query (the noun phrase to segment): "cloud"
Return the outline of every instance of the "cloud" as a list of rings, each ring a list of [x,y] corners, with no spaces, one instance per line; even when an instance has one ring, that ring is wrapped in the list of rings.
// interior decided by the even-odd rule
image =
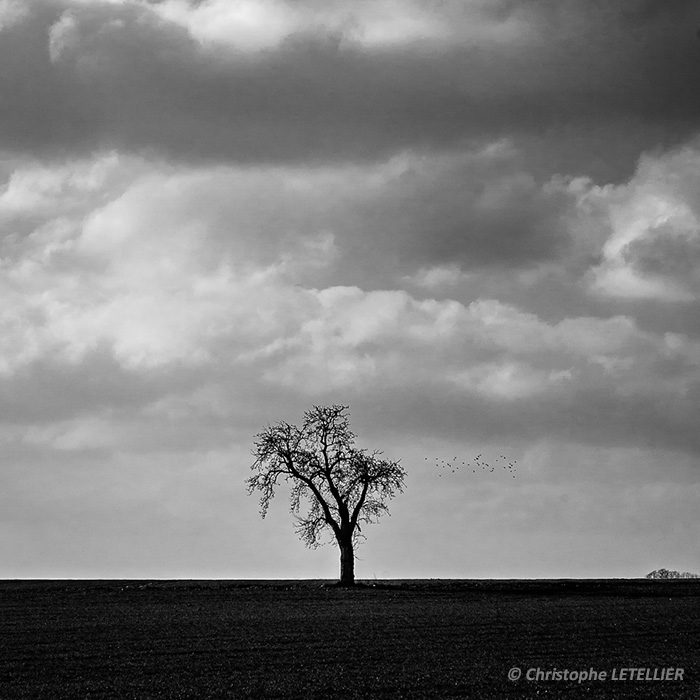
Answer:
[[[420,268],[413,276],[409,275],[405,277],[406,282],[431,290],[454,285],[464,278],[464,274],[462,274],[457,266],[452,265],[445,267],[437,266],[429,268]]]
[[[632,315],[542,314],[483,294],[463,301],[450,296],[495,265],[534,265],[529,255],[519,262],[511,250],[502,261],[496,225],[484,236],[455,238],[449,258],[464,258],[475,272],[465,275],[455,266],[427,273],[418,264],[436,257],[427,246],[420,254],[393,251],[425,237],[425,229],[410,230],[422,207],[430,210],[433,195],[447,192],[436,208],[444,209],[465,196],[465,229],[483,201],[496,201],[500,222],[511,193],[513,153],[501,148],[436,158],[405,156],[379,165],[308,169],[286,167],[189,169],[109,155],[47,167],[29,163],[9,175],[0,203],[0,215],[26,226],[3,241],[1,367],[9,397],[15,396],[17,416],[52,416],[52,409],[32,405],[42,399],[35,382],[61,387],[94,371],[104,376],[108,398],[100,405],[94,388],[74,392],[65,412],[102,411],[111,401],[154,419],[158,415],[182,422],[188,411],[204,416],[206,401],[194,398],[208,376],[237,393],[321,398],[339,392],[359,401],[392,402],[397,396],[438,430],[463,430],[445,417],[483,411],[473,431],[502,429],[515,435],[559,434],[561,430],[575,440],[634,441],[643,433],[696,449],[686,424],[698,401],[697,377],[700,353],[694,334],[642,327]],[[585,180],[554,180],[527,190],[546,215],[561,224],[551,252],[544,248],[546,266],[565,269],[586,231],[582,217],[592,225],[649,199],[640,195],[638,182],[598,189]],[[338,269],[351,277],[372,258],[369,251],[378,211],[400,212],[399,200],[410,206],[406,223],[375,238],[377,262],[404,260],[395,271],[416,270],[413,291],[383,286],[379,272],[370,287],[338,283]],[[659,157],[641,182],[658,183],[657,163],[676,163],[673,154]],[[616,229],[604,226],[595,246],[608,251]],[[221,421],[233,404],[219,396],[213,405]],[[522,251],[527,251],[527,235],[543,233],[526,225],[520,232]],[[420,398],[431,407],[440,427],[414,404]],[[388,275],[397,284],[405,275]]]
[[[125,237],[141,240],[141,230],[181,231],[184,237],[204,236],[199,252],[214,261],[224,256],[233,266],[275,265],[299,282],[317,285],[358,283],[376,288],[402,283],[420,270],[450,269],[455,283],[466,281],[465,271],[487,268],[525,269],[566,256],[575,239],[566,228],[577,204],[578,190],[564,180],[538,182],[526,172],[518,150],[506,143],[495,143],[484,148],[460,150],[448,156],[408,152],[379,163],[358,165],[225,167],[208,165],[192,169],[110,154],[54,165],[22,164],[7,175],[6,189],[0,196],[0,216],[15,230],[4,246],[20,250],[26,234],[45,251],[70,244],[79,226],[85,228],[80,244],[81,253],[95,255],[98,247],[121,246]]]
[[[59,218],[94,205],[93,195],[117,183],[107,182],[119,175],[118,170],[123,170],[129,159],[120,157],[115,153],[108,153],[94,158],[50,164],[38,162],[23,162],[10,172],[0,194],[0,219],[4,224],[21,225],[23,218],[35,224],[39,221]]]
[[[642,3],[614,4],[603,14],[576,3],[527,3],[523,4],[445,3],[438,13],[431,4],[408,2],[360,3],[350,16],[335,3],[322,11],[319,29],[316,3],[186,3],[172,1],[164,3],[38,3],[25,18],[7,29],[0,57],[10,67],[0,83],[5,98],[1,137],[6,146],[38,154],[92,151],[97,148],[155,152],[180,161],[292,162],[381,159],[408,148],[450,148],[465,141],[488,142],[506,136],[546,144],[549,152],[580,142],[574,151],[585,170],[597,167],[589,149],[607,129],[621,130],[616,158],[628,162],[631,155],[625,144],[647,145],[678,142],[696,127],[700,104],[691,86],[697,58],[692,2],[677,2],[655,13],[641,12]],[[246,36],[251,45],[233,49],[221,34],[227,26],[226,37]]]
[[[481,0],[460,3],[443,1],[437,9],[434,4],[409,0],[362,0],[351,7],[341,2],[285,2],[280,0],[248,1],[233,4],[222,0],[210,0],[200,3],[191,3],[184,0],[166,0],[152,8],[159,16],[185,27],[193,38],[202,43],[214,43],[245,51],[257,51],[279,47],[284,41],[295,35],[322,33],[338,36],[340,41],[373,49],[420,43],[442,44],[459,41],[480,44],[521,40],[528,30],[527,24],[511,12],[496,21],[497,12]]]
[[[302,294],[278,297],[272,279],[308,269],[323,268],[334,255],[333,236],[323,231],[301,232],[289,239],[285,227],[272,228],[258,217],[269,217],[264,195],[255,211],[256,188],[264,182],[264,175],[214,171],[176,172],[168,168],[146,174],[141,163],[108,154],[89,164],[81,161],[54,167],[27,166],[14,171],[0,200],[0,215],[17,224],[18,230],[6,237],[2,245],[5,262],[2,269],[4,344],[2,368],[7,374],[52,352],[70,362],[77,362],[106,343],[126,365],[156,366],[170,362],[200,363],[208,358],[201,335],[216,337],[246,325],[252,335],[278,332],[276,311],[272,318],[267,307],[283,309],[289,304],[304,303]],[[280,193],[273,179],[267,186],[268,193]],[[260,226],[265,227],[266,240],[259,237]],[[238,193],[232,200],[229,194],[232,187]]]
[[[155,13],[164,19],[184,27],[192,37],[202,43],[213,42],[229,45],[236,49],[252,51],[277,47],[282,40],[302,27],[304,18],[292,7],[284,3],[265,0],[258,2],[247,0],[235,3],[207,2],[192,4],[184,0],[171,0],[157,4],[154,8]]]
[[[408,376],[418,389],[427,385],[436,393],[453,387],[494,401],[525,398],[543,393],[555,400],[588,392],[607,397],[611,381],[621,398],[656,392],[660,396],[683,395],[700,361],[700,347],[691,339],[674,335],[660,337],[641,331],[631,318],[570,318],[554,325],[495,300],[479,300],[466,307],[456,301],[416,300],[403,291],[364,292],[356,288],[331,288],[315,293],[322,308],[291,337],[276,341],[266,352],[277,352],[284,359],[268,376],[275,381],[294,384],[301,390],[312,392],[341,386],[368,391],[405,387]]]
[[[524,267],[559,256],[570,246],[562,219],[575,202],[566,185],[555,181],[540,183],[524,169],[520,153],[508,143],[498,142],[482,149],[459,151],[447,156],[405,158],[402,167],[368,191],[355,207],[361,210],[362,220],[355,219],[354,225],[364,230],[363,247],[387,252],[412,271],[419,267],[456,265],[464,270],[491,265],[503,267]]]
[[[0,32],[10,28],[21,21],[27,15],[27,9],[25,5],[18,0],[0,0]]]
[[[69,51],[77,46],[80,41],[79,26],[74,14],[69,11],[65,11],[61,16],[58,21],[49,28],[49,55],[52,63],[56,63],[65,51]]]
[[[586,196],[593,199],[608,233],[607,239],[602,249],[602,261],[590,271],[590,284],[597,293],[612,297],[652,299],[670,302],[696,302],[700,293],[700,200],[697,193],[700,182],[700,156],[696,141],[676,150],[642,157],[636,172],[629,182],[616,187],[596,188]]]

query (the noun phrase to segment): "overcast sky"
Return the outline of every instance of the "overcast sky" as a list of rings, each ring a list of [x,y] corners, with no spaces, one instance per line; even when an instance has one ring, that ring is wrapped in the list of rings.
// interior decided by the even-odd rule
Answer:
[[[693,0],[0,0],[0,577],[334,578],[339,568],[335,546],[310,551],[296,538],[284,490],[260,520],[257,499],[245,493],[254,435],[270,422],[298,422],[313,404],[347,403],[359,446],[382,449],[408,471],[407,488],[358,552],[358,578],[642,576],[659,567],[700,572],[700,40],[700,7]],[[518,469],[440,471],[434,460],[470,461],[479,454],[493,466],[502,454]]]

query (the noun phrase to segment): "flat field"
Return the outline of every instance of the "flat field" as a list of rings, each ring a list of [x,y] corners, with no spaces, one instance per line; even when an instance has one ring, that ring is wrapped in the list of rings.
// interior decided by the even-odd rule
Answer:
[[[700,580],[655,581],[615,580],[491,581],[480,580],[386,581],[346,590],[317,581],[0,581],[0,699],[97,699],[324,698],[593,698],[700,698]],[[598,673],[598,678],[528,680],[537,670]],[[683,669],[683,679],[660,680],[661,669]],[[650,680],[628,680],[633,667]],[[507,678],[513,667],[522,671],[518,681]]]

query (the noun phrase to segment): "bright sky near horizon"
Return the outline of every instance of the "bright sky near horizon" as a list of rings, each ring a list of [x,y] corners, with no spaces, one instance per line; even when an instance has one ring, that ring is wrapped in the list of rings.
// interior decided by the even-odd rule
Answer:
[[[359,444],[403,461],[408,486],[358,551],[357,578],[642,576],[656,568],[700,572],[700,43],[700,9],[694,0],[625,0],[0,0],[0,577],[334,578],[339,566],[334,545],[310,551],[296,538],[284,491],[261,521],[256,497],[246,495],[253,436],[270,422],[298,422],[313,404],[347,403]],[[516,479],[507,469],[440,471],[434,459],[469,461],[477,455],[518,461]]]

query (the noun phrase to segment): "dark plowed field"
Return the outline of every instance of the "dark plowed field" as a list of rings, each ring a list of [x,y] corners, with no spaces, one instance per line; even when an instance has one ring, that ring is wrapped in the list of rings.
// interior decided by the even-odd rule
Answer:
[[[700,698],[700,581],[594,580],[554,581],[429,581],[389,582],[353,589],[340,589],[320,582],[136,581],[0,581],[0,699],[114,699],[304,698],[543,698]],[[526,680],[529,669],[607,672],[606,680]],[[647,668],[651,674],[670,667],[683,669],[683,680],[613,680],[630,668]],[[507,679],[513,666],[522,670],[520,680]]]

